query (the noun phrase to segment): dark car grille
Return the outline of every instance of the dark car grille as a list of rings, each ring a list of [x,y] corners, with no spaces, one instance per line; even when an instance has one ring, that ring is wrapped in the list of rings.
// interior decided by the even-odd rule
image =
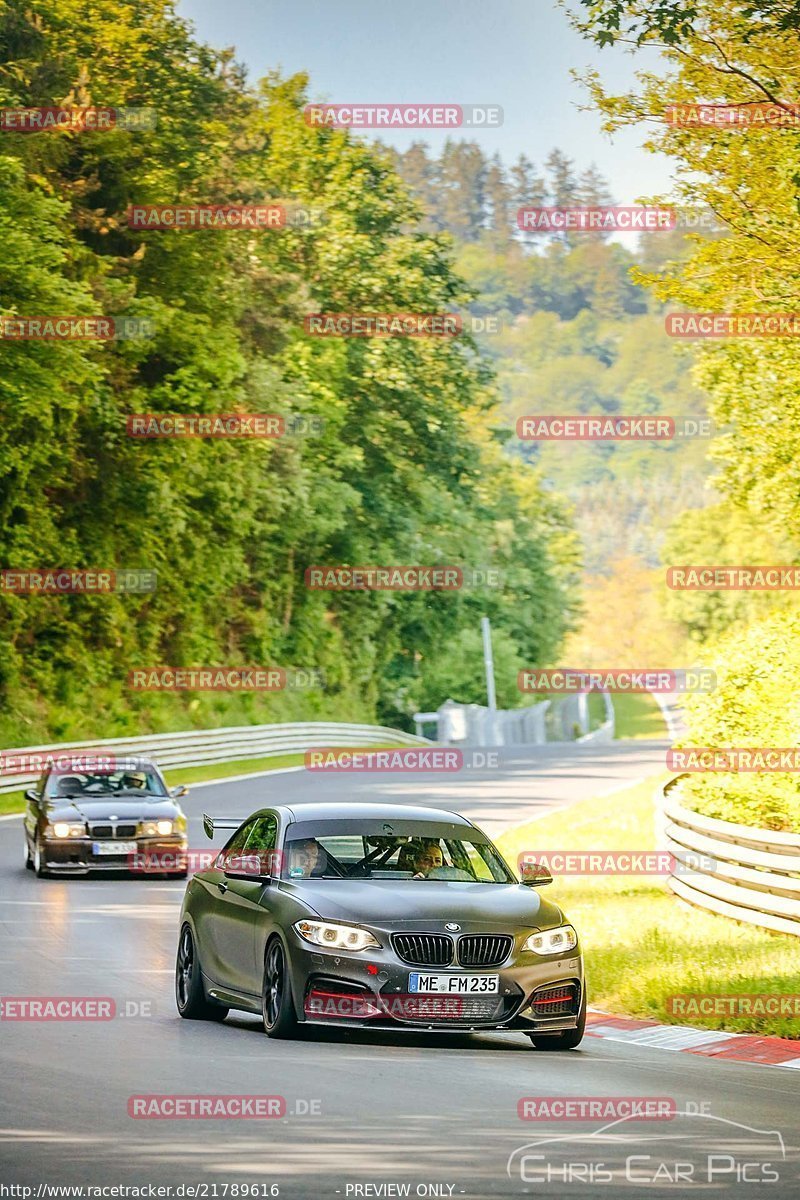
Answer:
[[[392,1000],[388,1001],[390,1014],[401,1021],[424,1024],[440,1024],[467,1025],[487,1021],[499,1021],[507,1019],[518,1002],[517,998],[511,999],[496,995],[482,996],[417,996],[407,995],[402,998],[402,1007],[392,1007]]]
[[[532,1010],[537,1017],[552,1017],[564,1015],[576,1015],[578,1011],[580,990],[578,984],[570,982],[541,988],[534,993],[531,1005]]]
[[[411,965],[422,966],[446,966],[451,963],[453,956],[453,940],[446,935],[422,933],[392,934],[392,943],[395,951],[401,960]]]
[[[114,826],[110,824],[95,824],[90,827],[90,833],[92,837],[96,839],[111,838],[129,838],[136,837],[137,833],[137,824],[121,824]]]
[[[509,953],[513,944],[513,938],[509,935],[465,935],[460,938],[458,944],[458,953],[459,963],[463,966],[496,966],[505,960]]]

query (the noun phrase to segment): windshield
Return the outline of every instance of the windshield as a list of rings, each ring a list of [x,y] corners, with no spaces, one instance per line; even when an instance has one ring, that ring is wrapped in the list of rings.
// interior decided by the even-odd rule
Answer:
[[[516,882],[491,843],[480,832],[458,825],[440,833],[436,826],[420,824],[416,828],[389,835],[366,831],[341,831],[303,826],[290,827],[287,833],[282,874],[285,879],[344,879],[406,881],[411,885],[433,881],[452,881],[507,884]]]
[[[152,768],[130,768],[116,771],[92,771],[52,772],[48,778],[45,793],[48,798],[71,798],[96,799],[122,795],[131,796],[135,795],[165,797],[168,793],[158,773]]]

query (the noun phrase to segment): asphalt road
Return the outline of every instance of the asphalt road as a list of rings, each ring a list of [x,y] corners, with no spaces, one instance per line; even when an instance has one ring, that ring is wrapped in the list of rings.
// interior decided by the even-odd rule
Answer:
[[[800,1072],[722,1061],[587,1038],[578,1051],[540,1053],[519,1033],[437,1037],[314,1030],[291,1043],[267,1040],[254,1017],[232,1015],[220,1026],[179,1020],[172,997],[177,921],[184,884],[153,879],[102,878],[40,881],[23,870],[20,821],[0,821],[0,967],[3,996],[98,996],[114,998],[119,1016],[105,1022],[0,1022],[0,1198],[11,1184],[32,1187],[31,1197],[53,1195],[44,1185],[172,1186],[170,1195],[229,1196],[333,1197],[418,1196],[712,1196],[800,1196],[800,1136],[797,1119]],[[451,778],[288,774],[197,789],[189,798],[192,846],[208,847],[200,828],[201,812],[242,815],[276,798],[380,798],[458,808],[494,831],[588,795],[607,792],[662,769],[664,743],[631,743],[601,747],[548,747],[534,753],[504,755],[499,768]],[[518,1100],[524,1097],[669,1096],[686,1117],[615,1126],[613,1141],[595,1134],[604,1121],[532,1123],[517,1117]],[[274,1120],[136,1120],[127,1115],[130,1095],[283,1095],[288,1115]],[[521,1146],[547,1140],[522,1160],[507,1161]]]

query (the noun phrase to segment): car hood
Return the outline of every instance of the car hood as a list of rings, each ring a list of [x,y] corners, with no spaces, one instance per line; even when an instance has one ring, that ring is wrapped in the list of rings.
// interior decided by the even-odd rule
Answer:
[[[48,820],[52,822],[58,820],[68,821],[83,820],[93,822],[111,819],[112,815],[120,821],[167,819],[174,819],[178,814],[178,809],[173,800],[165,797],[148,799],[127,797],[94,799],[80,798],[70,799],[57,797],[47,801]]]
[[[281,888],[305,904],[322,918],[400,929],[453,921],[470,928],[477,927],[509,932],[515,927],[550,927],[561,922],[562,914],[557,906],[541,897],[537,890],[520,884],[485,884],[454,881],[365,881],[313,879],[300,882],[283,881]]]

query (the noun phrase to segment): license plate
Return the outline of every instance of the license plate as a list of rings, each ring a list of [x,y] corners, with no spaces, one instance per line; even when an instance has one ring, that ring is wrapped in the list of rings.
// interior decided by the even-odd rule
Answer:
[[[92,847],[92,853],[96,856],[124,856],[135,853],[137,849],[137,842],[103,841],[105,842],[93,842]]]
[[[423,994],[498,994],[500,989],[500,975],[456,975],[411,973],[409,977],[409,992]]]

